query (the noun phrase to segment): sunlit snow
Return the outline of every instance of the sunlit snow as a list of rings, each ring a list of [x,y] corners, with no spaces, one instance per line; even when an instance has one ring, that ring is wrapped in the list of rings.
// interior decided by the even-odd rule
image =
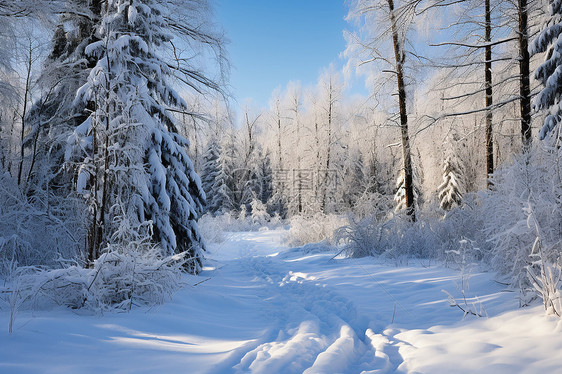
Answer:
[[[137,308],[124,314],[84,315],[84,311],[56,310],[18,313],[13,334],[7,334],[9,310],[0,311],[1,335],[0,372],[5,373],[270,373],[381,373],[404,372],[435,373],[501,373],[555,371],[562,365],[560,330],[560,319],[543,315],[540,306],[518,309],[516,293],[507,291],[488,273],[473,273],[469,279],[468,303],[481,303],[488,314],[488,318],[464,317],[459,309],[449,307],[443,289],[462,302],[458,272],[438,266],[428,266],[412,260],[408,265],[397,267],[374,258],[354,259],[333,259],[335,251],[311,253],[284,246],[285,229],[257,232],[227,233],[224,242],[210,245],[207,261],[200,276],[185,278],[186,284],[169,303],[151,308]]]

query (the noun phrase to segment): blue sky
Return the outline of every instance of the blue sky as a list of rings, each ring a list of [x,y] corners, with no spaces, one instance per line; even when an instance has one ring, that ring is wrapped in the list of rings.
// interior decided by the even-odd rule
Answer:
[[[304,87],[315,83],[321,71],[333,63],[338,70],[345,62],[338,56],[345,48],[343,30],[348,27],[344,18],[348,11],[343,0],[215,0],[216,21],[222,26],[230,42],[227,47],[232,65],[230,82],[234,96],[241,106],[250,97],[258,106],[267,106],[271,94],[276,87],[284,88],[289,81],[300,81]]]

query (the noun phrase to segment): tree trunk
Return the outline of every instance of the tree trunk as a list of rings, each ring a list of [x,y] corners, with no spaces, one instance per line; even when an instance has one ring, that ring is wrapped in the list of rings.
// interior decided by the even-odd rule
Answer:
[[[485,43],[487,43],[485,50],[485,81],[486,103],[486,157],[487,185],[489,189],[491,185],[490,178],[494,171],[494,157],[493,144],[492,121],[492,112],[491,107],[493,103],[492,90],[492,65],[491,58],[492,60],[491,44],[491,17],[490,0],[485,0]]]
[[[315,128],[316,158],[315,167],[314,165],[315,170],[318,174],[318,182],[315,193],[316,202],[319,202],[323,197],[323,192],[322,183],[320,183],[321,158],[320,131],[318,117],[317,113],[315,115],[314,124]]]
[[[297,185],[296,197],[297,199],[297,213],[300,214],[303,212],[302,191],[302,178],[303,174],[301,169],[302,165],[302,161],[300,152],[301,144],[300,121],[299,117],[300,105],[300,96],[297,92],[295,94],[292,111],[294,112],[294,121],[296,128],[296,139],[297,161],[297,169],[293,171],[293,189],[295,184]]]
[[[28,102],[30,93],[31,77],[33,58],[33,53],[32,42],[30,39],[29,44],[29,48],[27,57],[28,59],[26,69],[27,69],[26,73],[25,90],[23,100],[23,108],[21,116],[20,146],[20,156],[18,172],[18,185],[21,186],[25,151],[24,143],[27,112]]]
[[[518,34],[519,44],[519,50],[520,54],[519,58],[520,78],[520,102],[521,124],[521,134],[523,148],[525,152],[531,145],[531,105],[530,82],[530,57],[528,49],[528,13],[527,0],[518,0],[519,30]]]
[[[331,163],[331,155],[332,133],[332,127],[333,105],[332,78],[330,75],[329,92],[328,123],[327,149],[326,156],[326,167],[324,185],[324,194],[322,202],[322,212],[326,213],[325,212],[327,204],[328,196],[328,188],[329,178]]]
[[[401,137],[403,157],[404,179],[404,186],[406,198],[406,206],[407,214],[411,217],[412,221],[416,222],[416,217],[413,186],[413,169],[411,157],[411,151],[408,130],[408,122],[406,100],[406,94],[404,76],[404,68],[405,56],[402,44],[399,39],[399,32],[395,13],[394,12],[394,0],[387,0],[389,8],[390,14],[391,27],[395,58],[396,64],[396,71],[398,91],[400,118]]]
[[[197,123],[196,119],[193,115],[191,118],[193,123],[194,143],[192,148],[194,151],[193,165],[195,170],[198,171],[200,170],[199,165],[199,142],[198,135],[199,131],[197,127]]]
[[[88,251],[88,264],[92,267],[97,255],[97,248],[99,240],[99,230],[98,225],[99,221],[98,216],[98,206],[97,202],[98,186],[98,179],[99,173],[96,162],[97,144],[97,130],[95,122],[98,118],[93,118],[92,145],[92,163],[94,166],[95,173],[92,177],[91,184],[91,198],[93,202],[93,208],[92,215],[93,213],[92,225],[89,231],[87,245],[88,243],[87,253]]]

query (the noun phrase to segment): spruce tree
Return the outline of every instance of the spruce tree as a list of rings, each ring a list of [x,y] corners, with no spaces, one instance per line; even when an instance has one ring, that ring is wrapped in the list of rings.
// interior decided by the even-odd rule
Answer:
[[[438,188],[438,195],[441,209],[448,211],[452,209],[456,205],[460,205],[462,200],[461,186],[462,170],[456,161],[452,156],[448,156],[445,161],[443,167],[443,181]]]
[[[271,159],[269,151],[264,154],[259,150],[257,158],[258,163],[257,168],[257,179],[259,187],[257,190],[258,194],[257,197],[263,204],[267,204],[273,195],[273,172],[271,166]]]
[[[258,146],[251,155],[248,165],[249,172],[248,175],[248,180],[246,181],[243,196],[243,200],[244,204],[248,205],[255,199],[259,200],[262,204],[267,204],[273,195],[273,176],[269,152],[263,153],[261,146]]]
[[[218,165],[219,152],[218,145],[214,139],[211,139],[203,156],[203,163],[201,169],[201,184],[206,196],[206,201],[205,210],[214,214],[220,208],[216,206],[216,200],[213,198],[217,195],[214,190],[214,184],[219,172],[219,163]]]
[[[172,70],[159,53],[164,45],[172,40],[168,30],[172,28],[164,14],[164,4],[155,0],[108,0],[97,33],[99,40],[87,45],[85,52],[96,59],[96,64],[89,74],[88,81],[79,89],[74,105],[90,114],[69,139],[66,158],[78,173],[79,188],[89,200],[93,216],[89,239],[89,259],[94,260],[110,240],[116,228],[112,224],[116,219],[115,205],[127,206],[126,214],[141,227],[151,222],[152,230],[147,232],[161,246],[162,254],[188,253],[187,271],[195,273],[200,270],[203,245],[196,222],[202,211],[205,196],[200,181],[186,152],[189,143],[178,134],[174,117],[169,108],[187,111],[187,104],[170,85]]]
[[[539,132],[539,139],[543,139],[558,126],[562,118],[562,108],[560,97],[562,90],[562,45],[559,41],[562,33],[562,0],[550,0],[549,13],[545,20],[544,25],[541,31],[532,42],[529,49],[531,55],[535,55],[539,53],[547,52],[544,62],[535,70],[535,79],[541,82],[544,86],[534,99],[533,104],[533,108],[535,111],[548,109],[549,111]]]
[[[206,210],[212,214],[215,214],[222,211],[229,211],[233,209],[231,193],[227,183],[228,175],[227,177],[226,166],[220,145],[214,139],[211,140],[203,157],[203,164],[201,173],[203,190],[205,191],[207,199]]]

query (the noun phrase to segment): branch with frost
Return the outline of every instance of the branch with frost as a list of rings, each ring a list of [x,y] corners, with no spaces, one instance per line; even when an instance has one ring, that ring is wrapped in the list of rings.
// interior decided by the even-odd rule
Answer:
[[[472,44],[457,42],[444,42],[440,43],[430,44],[430,46],[437,46],[435,47],[444,46],[457,46],[469,48],[478,49],[489,47],[505,43],[518,40],[518,38],[512,37],[508,38],[507,38],[487,43],[479,44]]]
[[[421,119],[429,119],[429,123],[417,130],[414,136],[416,136],[427,129],[434,125],[441,120],[448,118],[459,117],[479,113],[496,110],[500,108],[513,102],[518,101],[521,97],[517,96],[498,103],[496,103],[491,106],[460,112],[450,113],[446,113],[442,115],[435,117],[427,114],[422,116]]]
[[[447,300],[450,307],[455,307],[459,309],[463,312],[463,319],[468,315],[472,315],[478,317],[487,317],[487,314],[482,304],[480,304],[480,312],[474,303],[471,305],[468,304],[465,297],[464,300],[464,305],[459,304],[453,296],[448,292],[444,290],[441,291],[447,295]],[[464,293],[463,296],[464,297]]]

